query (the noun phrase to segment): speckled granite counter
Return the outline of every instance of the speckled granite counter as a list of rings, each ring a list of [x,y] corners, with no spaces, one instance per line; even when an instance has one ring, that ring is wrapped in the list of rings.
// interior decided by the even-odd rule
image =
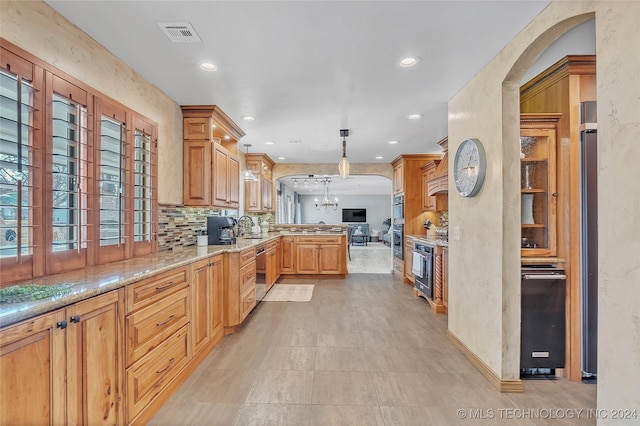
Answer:
[[[155,254],[104,265],[88,267],[80,270],[38,278],[21,282],[16,284],[43,284],[47,285],[68,284],[74,285],[70,291],[64,295],[35,301],[19,303],[0,303],[0,328],[89,298],[113,290],[118,289],[152,276],[186,265],[213,255],[228,252],[238,252],[250,247],[265,243],[280,237],[281,233],[272,233],[267,236],[256,238],[238,238],[237,243],[232,245],[215,245],[203,247],[190,246],[170,251],[161,251]],[[342,232],[324,232],[282,232],[282,234],[291,236],[302,235],[331,235],[342,234]]]
[[[439,246],[448,247],[448,240],[441,237],[434,237],[423,235],[408,235],[405,237],[413,239],[416,242],[426,244],[433,246]]]

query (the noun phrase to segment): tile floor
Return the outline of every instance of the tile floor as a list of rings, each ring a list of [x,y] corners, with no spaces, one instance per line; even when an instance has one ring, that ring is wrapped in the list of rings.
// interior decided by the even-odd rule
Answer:
[[[258,305],[238,332],[225,337],[151,421],[151,425],[434,425],[569,425],[596,424],[583,411],[579,418],[575,410],[595,408],[596,386],[560,380],[529,380],[524,383],[524,394],[500,394],[484,379],[446,339],[447,315],[432,313],[423,299],[414,297],[410,287],[393,275],[373,274],[351,274],[344,280],[295,280],[296,283],[316,283],[312,302],[264,302]],[[467,416],[461,419],[458,409]]]

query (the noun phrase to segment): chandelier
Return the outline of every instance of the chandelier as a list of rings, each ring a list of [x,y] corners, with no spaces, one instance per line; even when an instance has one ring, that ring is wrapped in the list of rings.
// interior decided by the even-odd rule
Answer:
[[[315,206],[317,210],[327,212],[331,210],[337,210],[338,206],[338,199],[334,197],[333,202],[329,196],[329,184],[332,180],[326,178],[319,181],[324,184],[324,190],[323,197],[321,203],[316,197],[315,202]]]

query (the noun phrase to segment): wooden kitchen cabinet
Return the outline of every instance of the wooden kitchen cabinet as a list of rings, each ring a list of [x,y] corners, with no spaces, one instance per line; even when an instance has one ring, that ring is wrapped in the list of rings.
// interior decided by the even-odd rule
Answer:
[[[442,298],[444,307],[446,312],[448,312],[448,247],[442,247],[442,272],[443,276],[442,281],[443,281]]]
[[[225,302],[224,317],[224,324],[225,334],[232,333],[235,329],[246,317],[256,305],[256,247],[251,247],[239,252],[233,252],[225,254],[224,273],[224,298]]]
[[[61,424],[114,425],[123,423],[122,400],[122,382],[123,370],[121,353],[123,291],[113,291],[72,305],[67,308],[37,317],[0,331],[0,406],[2,424]]]
[[[214,341],[218,341],[223,337],[222,318],[223,311],[222,288],[223,279],[222,262],[222,255],[198,261],[191,265],[191,293],[192,297],[191,333],[191,340],[194,356]]]
[[[274,212],[272,170],[275,163],[267,154],[246,154],[245,158],[248,167],[258,179],[258,181],[245,181],[245,212]]]
[[[405,252],[404,256],[405,262],[405,275],[404,277],[406,282],[415,283],[415,276],[413,272],[413,255],[415,247],[415,242],[411,239],[407,238],[405,241]]]
[[[266,263],[265,274],[265,291],[268,292],[275,283],[279,277],[278,272],[278,268],[277,263],[278,259],[277,252],[277,245],[276,241],[272,241],[266,244],[265,263]]]
[[[396,195],[404,193],[404,164],[402,159],[397,159],[392,163],[393,167],[393,194]]]
[[[422,174],[422,201],[424,211],[444,211],[448,210],[448,138],[445,138],[437,143],[443,148],[444,152],[441,159],[429,161],[420,167]]]
[[[521,213],[521,256],[556,256],[556,203],[557,199],[556,184],[556,126],[562,114],[521,114],[521,196],[522,200]]]
[[[216,106],[199,106],[182,106],[183,116],[183,136],[184,140],[183,157],[183,201],[186,206],[203,206],[235,209],[239,208],[240,194],[240,162],[237,153],[237,142],[245,133],[234,123]]]
[[[280,251],[281,257],[281,274],[294,274],[296,270],[296,246],[294,237],[283,236],[280,241],[281,247]]]
[[[150,408],[171,382],[187,364],[192,355],[191,352],[189,327],[192,311],[191,301],[190,272],[189,267],[181,267],[127,286],[127,313],[125,318],[126,350],[127,423],[140,422],[140,418],[151,415],[157,407]]]
[[[346,241],[344,236],[306,236],[302,237],[296,237],[296,253],[295,272],[298,274],[346,274]]]

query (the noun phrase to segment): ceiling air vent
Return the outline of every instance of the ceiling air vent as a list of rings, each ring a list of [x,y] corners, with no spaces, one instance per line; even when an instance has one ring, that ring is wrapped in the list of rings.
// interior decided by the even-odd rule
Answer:
[[[190,23],[158,23],[158,24],[162,30],[167,36],[171,42],[177,43],[192,42],[190,43],[198,42],[202,41]]]

